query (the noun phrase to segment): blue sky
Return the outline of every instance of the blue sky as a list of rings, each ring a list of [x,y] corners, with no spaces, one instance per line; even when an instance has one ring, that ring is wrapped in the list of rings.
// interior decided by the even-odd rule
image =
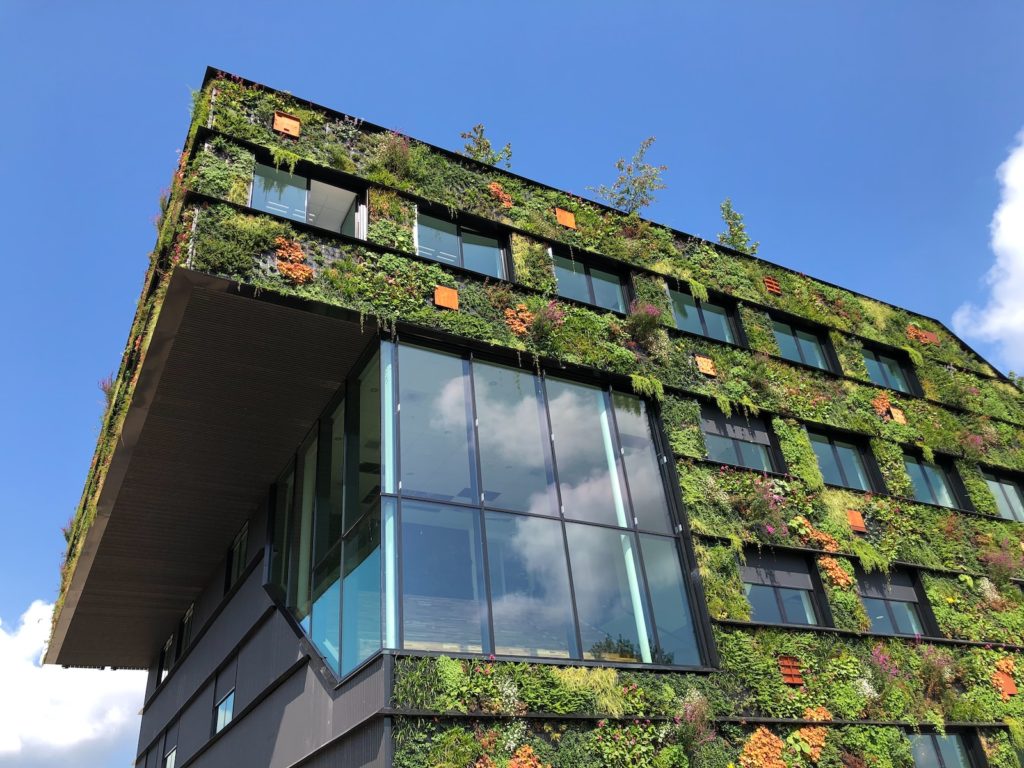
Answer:
[[[896,4],[800,0],[705,2],[329,3],[285,6],[263,2],[64,3],[0,0],[0,68],[8,124],[0,157],[0,213],[8,289],[0,305],[0,335],[8,368],[0,383],[6,438],[0,456],[6,482],[0,506],[0,620],[10,632],[33,600],[53,601],[63,540],[59,530],[75,509],[95,443],[104,399],[96,383],[117,368],[141,285],[159,194],[168,184],[189,119],[190,96],[208,63],[447,147],[460,147],[459,133],[482,121],[495,142],[512,141],[514,171],[578,193],[614,178],[613,162],[651,134],[658,139],[648,159],[668,165],[667,188],[647,216],[711,238],[719,230],[718,203],[730,195],[768,259],[948,321],[963,302],[987,303],[982,277],[993,263],[989,226],[1002,197],[995,170],[1006,160],[1024,124],[1024,4],[1011,0],[976,3],[903,2]],[[1000,344],[997,332],[977,347],[995,362],[1010,368],[1017,352]],[[134,742],[134,723],[126,742],[114,749],[122,765]]]

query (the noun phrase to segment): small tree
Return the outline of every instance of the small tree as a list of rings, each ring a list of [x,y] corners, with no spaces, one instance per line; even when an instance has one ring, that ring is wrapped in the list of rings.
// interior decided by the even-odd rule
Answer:
[[[726,198],[721,205],[721,216],[727,227],[727,231],[718,234],[718,242],[739,251],[752,255],[756,255],[760,242],[752,242],[746,232],[743,215],[734,210],[730,198]]]
[[[482,123],[474,126],[470,131],[460,134],[461,138],[467,140],[461,154],[483,163],[496,166],[500,164],[509,169],[512,153],[511,144],[507,143],[500,151],[495,152],[490,141],[485,135],[485,127]]]
[[[635,214],[655,201],[654,192],[665,188],[660,175],[669,168],[664,165],[656,166],[645,162],[645,154],[655,140],[653,136],[644,140],[630,162],[620,158],[615,165],[620,174],[612,186],[587,187],[612,206],[631,214]]]

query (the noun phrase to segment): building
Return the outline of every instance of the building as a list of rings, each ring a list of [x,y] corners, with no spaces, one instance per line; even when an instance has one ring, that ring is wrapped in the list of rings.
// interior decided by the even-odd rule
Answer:
[[[1012,737],[1024,715],[1024,496],[1024,401],[1021,391],[937,321],[557,190],[213,69],[204,80],[69,546],[48,663],[149,669],[137,767],[233,766],[573,767],[1020,766]]]

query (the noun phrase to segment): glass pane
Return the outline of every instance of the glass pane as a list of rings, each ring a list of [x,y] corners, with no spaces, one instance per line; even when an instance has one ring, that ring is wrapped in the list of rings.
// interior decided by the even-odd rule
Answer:
[[[737,446],[740,451],[742,465],[752,469],[768,472],[773,470],[768,447],[761,444],[737,441]]]
[[[372,358],[360,375],[355,392],[355,402],[350,404],[350,410],[355,412],[349,417],[357,421],[356,428],[348,438],[355,445],[350,445],[349,450],[357,459],[348,465],[349,489],[344,512],[344,529],[348,531],[367,511],[372,510],[381,491],[382,455],[382,441],[381,424],[383,409],[381,397],[381,361],[379,353]]]
[[[343,401],[332,413],[328,424],[329,440],[325,440],[322,449],[325,455],[323,460],[328,463],[328,488],[318,490],[320,499],[316,512],[316,518],[314,548],[314,561],[320,563],[340,540],[342,532],[342,519],[344,488],[345,432],[345,405]]]
[[[861,452],[857,446],[836,439],[835,445],[846,479],[846,483],[848,487],[864,490],[870,490],[870,485],[864,464]]]
[[[605,394],[600,389],[547,378],[547,390],[562,503],[566,517],[624,526],[628,524],[616,463],[616,449],[612,442],[610,417]]]
[[[290,174],[286,171],[263,165],[257,163],[254,176],[251,199],[251,207],[302,222],[306,222],[307,181],[305,177]]]
[[[868,373],[869,378],[872,382],[881,386],[889,386],[883,366],[872,351],[864,350],[863,353],[865,365]]]
[[[456,224],[423,214],[419,214],[417,218],[417,230],[418,254],[423,257],[449,264],[458,265],[460,261],[459,257],[460,249]]]
[[[837,485],[843,485],[843,479],[836,462],[831,443],[827,437],[813,432],[808,432],[812,447],[817,458],[819,467],[826,483]]]
[[[400,456],[402,494],[420,496],[443,501],[453,500],[475,504],[479,502],[475,479],[475,461],[473,445],[473,427],[469,415],[469,386],[468,363],[460,358],[403,345],[399,345]]]
[[[957,507],[956,502],[949,479],[945,471],[939,466],[932,464],[922,464],[921,469],[928,479],[931,487],[934,503],[947,507]]]
[[[475,510],[405,501],[401,507],[402,586],[402,607],[404,648],[444,652],[482,653],[490,647],[487,629],[487,617],[479,511]]]
[[[900,601],[890,601],[889,606],[895,619],[896,631],[898,634],[909,635],[923,635],[922,627],[917,607],[912,603]]]
[[[652,658],[648,639],[647,623],[638,566],[635,556],[635,541],[632,534],[593,526],[566,524],[577,610],[583,649],[583,658],[633,662],[650,662]]]
[[[614,274],[591,268],[590,274],[594,296],[594,303],[601,307],[620,312],[625,312],[623,293],[620,279]]]
[[[642,529],[668,533],[673,532],[664,483],[651,431],[651,424],[644,401],[634,396],[615,392],[613,396],[616,420],[629,489],[629,493],[638,527]]]
[[[166,756],[164,763],[164,768],[175,768],[176,762],[176,748],[170,751]]]
[[[781,623],[782,619],[774,588],[766,585],[744,583],[744,591],[751,608],[751,620],[756,622]]]
[[[221,731],[225,726],[231,722],[233,714],[233,709],[234,691],[232,691],[217,705],[215,732]]]
[[[660,644],[652,648],[653,663],[695,666],[701,662],[684,580],[682,566],[675,540],[649,535],[640,535],[644,564],[652,602],[653,616]]]
[[[909,392],[909,388],[903,368],[897,360],[891,357],[883,355],[879,355],[879,362],[884,366],[888,379],[888,386],[903,392]]]
[[[805,590],[779,587],[777,589],[783,605],[784,622],[794,624],[816,624],[816,618],[810,593]]]
[[[688,294],[677,291],[671,290],[670,293],[675,321],[677,328],[696,334],[704,334],[698,311],[693,297]]]
[[[308,633],[310,628],[308,619],[311,607],[310,585],[311,571],[312,517],[315,499],[317,455],[317,441],[315,438],[300,456],[300,465],[302,470],[301,493],[299,500],[299,515],[290,545],[292,552],[290,559],[291,572],[289,583],[290,587],[288,605],[296,619]]]
[[[341,674],[347,674],[379,649],[381,645],[381,525],[379,510],[365,517],[346,537],[344,544],[344,566],[341,632]]]
[[[583,265],[571,259],[555,254],[554,259],[555,274],[557,281],[557,294],[563,297],[590,303],[591,299],[587,277]]]
[[[477,362],[473,366],[477,418],[479,423],[480,458],[484,501],[488,507],[550,515],[558,513],[553,467],[550,458],[550,445],[538,378],[524,371]]]
[[[802,353],[804,362],[809,365],[824,369],[828,368],[825,358],[821,343],[816,335],[802,330],[796,330],[796,337]]]
[[[561,523],[556,520],[488,512],[486,516],[486,534],[492,605],[495,654],[560,658],[579,658],[572,613],[568,574]]]
[[[505,278],[503,250],[499,240],[463,230],[462,241],[463,266],[467,269],[497,278]]]
[[[712,434],[705,433],[704,437],[708,453],[707,457],[709,460],[727,464],[737,464],[739,460],[736,450],[735,444],[732,439]]]
[[[873,632],[885,634],[896,634],[897,631],[892,622],[886,608],[885,601],[880,599],[874,598],[862,597],[862,602],[871,622],[871,628]]]
[[[277,589],[279,599],[286,600],[289,567],[288,563],[290,534],[289,530],[292,516],[294,473],[290,470],[285,477],[277,484],[274,511],[274,537],[271,555],[271,569],[270,578],[271,584]]]
[[[354,216],[354,212],[357,207],[357,194],[351,191],[312,179],[310,183],[307,222],[318,227],[336,232],[342,231],[343,223]]]
[[[1003,489],[1003,484],[990,476],[985,475],[986,482],[992,494],[995,499],[1000,516],[1006,519],[1018,519],[1014,512],[1009,500]]]
[[[801,356],[797,344],[792,328],[788,325],[777,321],[773,321],[773,329],[780,351],[781,357],[793,361],[802,362]]]
[[[728,311],[724,307],[706,302],[702,302],[701,307],[709,337],[723,341],[735,343],[735,339]]]
[[[911,744],[913,757],[915,768],[942,768],[938,755],[933,744],[932,735],[928,734],[908,734]]]
[[[904,456],[904,462],[907,473],[912,482],[914,493],[913,495],[916,500],[931,503],[935,503],[934,497],[928,485],[922,465],[916,457],[908,456]]]
[[[339,633],[340,629],[339,618],[341,607],[341,586],[339,580],[340,562],[332,564],[329,574],[325,572],[326,568],[314,574],[314,578],[321,580],[322,589],[315,593],[312,608],[310,638],[334,672],[338,675],[340,662]],[[336,550],[340,559],[340,545]]]
[[[936,734],[934,738],[938,745],[939,751],[946,768],[970,768],[970,762],[964,745],[960,736],[956,734],[947,734],[943,736]]]

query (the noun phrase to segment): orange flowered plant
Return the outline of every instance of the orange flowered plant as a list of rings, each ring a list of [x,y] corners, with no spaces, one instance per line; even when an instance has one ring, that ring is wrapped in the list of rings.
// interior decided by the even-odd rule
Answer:
[[[279,236],[275,240],[278,272],[286,279],[295,284],[302,284],[310,282],[314,276],[314,271],[306,262],[306,255],[299,243]]]
[[[888,422],[891,418],[891,402],[887,393],[880,392],[872,399],[871,404],[876,413],[882,420]]]
[[[530,312],[525,304],[519,303],[513,308],[508,308],[504,310],[505,324],[516,336],[524,336],[528,334],[535,318],[534,314]]]
[[[820,758],[828,732],[827,727],[815,726],[807,726],[797,731],[797,735],[809,749],[808,758],[815,764]],[[832,721],[832,714],[824,707],[806,708],[803,715],[805,719],[817,722]]]
[[[492,196],[498,200],[504,208],[513,208],[513,201],[511,195],[508,194],[500,183],[496,181],[493,181],[488,184],[488,189]]]
[[[835,558],[829,557],[821,557],[818,561],[819,566],[823,574],[833,586],[845,589],[851,587],[854,583],[854,578],[845,570]]]
[[[801,515],[795,517],[788,522],[788,528],[798,536],[804,543],[817,545],[822,550],[828,552],[840,552],[839,542],[831,535],[815,528],[806,517]]]
[[[780,738],[764,727],[758,727],[745,744],[739,759],[740,768],[787,768],[786,764],[782,757],[784,742]]]
[[[551,768],[551,764],[543,763],[530,745],[523,745],[518,748],[511,759],[508,764],[508,768]]]

